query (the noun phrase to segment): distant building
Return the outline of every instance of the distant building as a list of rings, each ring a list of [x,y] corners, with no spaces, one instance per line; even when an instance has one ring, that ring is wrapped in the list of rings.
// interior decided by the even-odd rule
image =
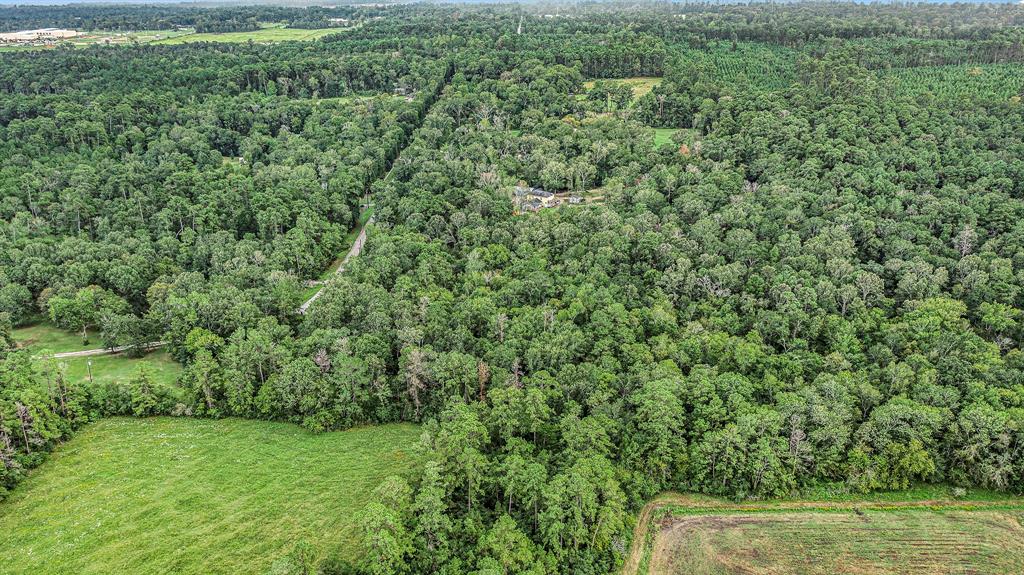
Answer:
[[[0,33],[0,43],[26,43],[46,41],[52,41],[62,39],[72,38],[81,35],[77,31],[68,29],[48,28],[28,30],[8,33]]]
[[[576,195],[571,195],[568,200],[569,204],[574,204],[572,205],[581,204],[584,202],[584,198],[580,196]]]
[[[558,205],[562,202],[553,193],[540,188],[517,185],[514,189],[513,193],[514,199],[514,205],[519,206],[520,211],[537,211],[542,208],[550,208]]]
[[[541,209],[545,205],[538,199],[531,199],[523,203],[523,211],[537,211]]]

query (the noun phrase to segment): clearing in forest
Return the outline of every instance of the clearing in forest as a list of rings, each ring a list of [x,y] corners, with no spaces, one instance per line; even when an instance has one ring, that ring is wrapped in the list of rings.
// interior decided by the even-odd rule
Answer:
[[[414,425],[388,425],[315,435],[291,424],[230,419],[213,420],[165,418],[110,418],[89,426],[64,445],[10,494],[0,509],[0,564],[5,574],[196,574],[227,573],[243,575],[267,573],[273,563],[302,540],[318,554],[336,553],[352,561],[360,555],[358,515],[385,476],[406,473],[416,462],[411,450],[420,433]]]
[[[606,79],[605,82],[627,84],[632,88],[633,94],[633,98],[637,99],[647,94],[657,85],[663,80],[659,77],[633,77],[621,79]],[[596,80],[591,80],[583,83],[585,89],[589,90],[594,87]]]
[[[694,129],[684,128],[654,128],[654,146],[656,149],[665,145],[669,145],[673,144],[673,137],[678,133],[682,133],[681,141],[690,149],[696,141],[700,140],[700,136],[698,131]]]
[[[133,357],[125,353],[56,359],[52,360],[54,366],[63,369],[71,383],[85,383],[92,379],[96,384],[119,382],[126,382],[138,373],[139,368],[145,368],[155,382],[173,386],[184,367],[175,362],[167,352],[159,349],[148,352],[140,357]],[[33,355],[43,356],[57,353],[82,351],[103,348],[97,332],[91,334],[90,343],[83,344],[81,335],[63,330],[46,321],[13,330],[12,335],[19,346],[28,348]]]
[[[654,128],[654,147],[659,148],[663,145],[672,143],[672,136],[680,130],[669,128]]]
[[[1024,573],[1024,500],[987,492],[973,493],[968,500],[922,499],[932,494],[925,491],[885,494],[864,500],[799,501],[735,504],[704,497],[667,494],[649,503],[639,516],[632,547],[624,568],[625,575],[648,573],[652,575],[757,575],[766,574],[823,575],[837,573],[919,575],[977,573],[991,575]],[[903,501],[888,495],[906,495]]]

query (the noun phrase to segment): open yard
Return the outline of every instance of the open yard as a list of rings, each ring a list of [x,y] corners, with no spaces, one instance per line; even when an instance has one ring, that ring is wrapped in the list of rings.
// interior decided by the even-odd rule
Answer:
[[[688,575],[785,573],[790,574],[878,573],[921,574],[959,573],[1014,574],[1024,573],[1024,528],[1020,525],[1024,512],[899,510],[867,513],[805,513],[692,516],[675,521],[660,534],[652,556],[651,573]]]
[[[688,146],[692,146],[696,141],[700,140],[700,135],[697,130],[685,128],[678,129],[670,128],[654,128],[654,147],[659,148],[665,145],[669,145],[673,143],[673,139],[676,134],[681,134],[681,141]]]
[[[55,359],[55,364],[63,368],[69,380],[73,382],[89,382],[89,371],[91,367],[92,381],[98,384],[109,382],[126,381],[137,374],[140,367],[148,371],[154,381],[170,386],[175,385],[183,369],[182,365],[174,361],[166,351],[156,350],[137,358],[121,354]]]
[[[965,501],[910,501],[782,502],[775,504],[715,504],[704,499],[687,500],[685,495],[682,499],[640,519],[651,523],[652,535],[638,532],[645,552],[627,564],[626,573],[669,575],[793,574],[824,575],[837,573],[923,575],[978,573],[990,575],[1024,573],[1024,500],[1000,498]]]
[[[14,329],[12,335],[18,346],[31,348],[34,354],[72,352],[98,348],[102,346],[96,332],[90,332],[90,343],[83,344],[81,334],[63,330],[48,322],[42,322]]]
[[[411,449],[420,434],[417,426],[393,425],[314,435],[294,425],[232,419],[216,420],[162,418],[140,419],[112,418],[91,425],[58,450],[23,482],[0,507],[0,564],[5,574],[213,574],[263,574],[299,541],[307,542],[318,554],[335,553],[352,560],[359,556],[358,514],[384,476],[407,472],[415,462]]]
[[[140,367],[147,369],[155,381],[169,385],[175,384],[183,368],[164,351],[156,350],[137,358],[122,354],[88,356],[56,359],[52,360],[56,366],[63,369],[70,380],[74,382],[84,382],[90,379],[90,366],[92,380],[97,383],[125,381],[135,375]],[[89,344],[83,345],[80,334],[64,331],[49,323],[44,322],[13,330],[13,337],[18,344],[31,350],[34,355],[49,355],[55,353],[83,351],[103,347],[97,332],[91,333]]]

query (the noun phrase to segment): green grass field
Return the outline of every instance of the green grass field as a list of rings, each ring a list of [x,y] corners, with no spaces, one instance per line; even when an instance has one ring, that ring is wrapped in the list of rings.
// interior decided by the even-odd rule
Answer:
[[[154,44],[177,44],[197,42],[222,42],[235,43],[252,41],[263,43],[289,41],[304,41],[315,40],[331,34],[343,32],[346,28],[304,29],[296,29],[286,28],[280,25],[266,25],[258,30],[242,32],[210,33],[195,33],[177,36],[153,41]]]
[[[136,374],[140,366],[146,367],[156,382],[174,386],[183,368],[164,351],[156,350],[138,358],[130,357],[124,354],[103,355],[70,358],[52,359],[53,365],[64,370],[69,379],[74,382],[89,382],[89,362],[91,361],[92,380],[96,383],[126,381]],[[73,352],[103,347],[96,332],[91,335],[89,344],[83,346],[80,334],[64,331],[48,323],[39,323],[13,330],[14,339],[19,345],[30,349],[33,355],[48,355],[54,353]]]
[[[682,133],[682,142],[690,146],[696,141],[700,139],[698,131],[693,129],[654,128],[654,147],[659,148],[664,145],[668,145],[673,143],[673,137],[678,133]]]
[[[315,435],[289,424],[230,419],[218,420],[159,418],[144,419],[112,418],[91,425],[61,447],[23,482],[0,507],[0,570],[6,574],[88,575],[93,574],[262,574],[301,539],[322,555],[336,553],[351,560],[359,556],[358,514],[384,476],[406,473],[416,462],[412,450],[420,432],[415,425],[391,425]]]
[[[679,130],[675,129],[655,128],[654,131],[654,147],[659,148],[663,145],[672,143],[672,136]]]
[[[93,331],[90,335],[90,343],[83,344],[81,334],[62,330],[50,323],[42,322],[14,329],[12,333],[14,339],[19,346],[31,348],[34,353],[53,353],[72,352],[98,348],[102,346],[98,341],[98,334]]]
[[[175,385],[183,367],[172,359],[165,351],[155,350],[135,359],[122,354],[60,359],[53,360],[55,364],[63,368],[70,382],[89,382],[89,361],[91,361],[92,380],[97,384],[112,382],[125,381],[136,375],[140,367],[145,368],[156,382],[171,386]]]
[[[82,47],[94,44],[105,45],[126,45],[134,43],[146,43],[178,37],[194,33],[190,28],[186,30],[150,30],[127,32],[117,32],[95,31],[86,33],[70,40],[71,44],[77,47]]]

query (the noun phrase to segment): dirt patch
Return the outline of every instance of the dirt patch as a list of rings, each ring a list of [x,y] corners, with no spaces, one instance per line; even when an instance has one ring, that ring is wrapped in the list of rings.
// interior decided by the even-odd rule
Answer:
[[[28,338],[23,340],[14,342],[18,349],[24,349],[30,347],[38,342],[38,338]]]

